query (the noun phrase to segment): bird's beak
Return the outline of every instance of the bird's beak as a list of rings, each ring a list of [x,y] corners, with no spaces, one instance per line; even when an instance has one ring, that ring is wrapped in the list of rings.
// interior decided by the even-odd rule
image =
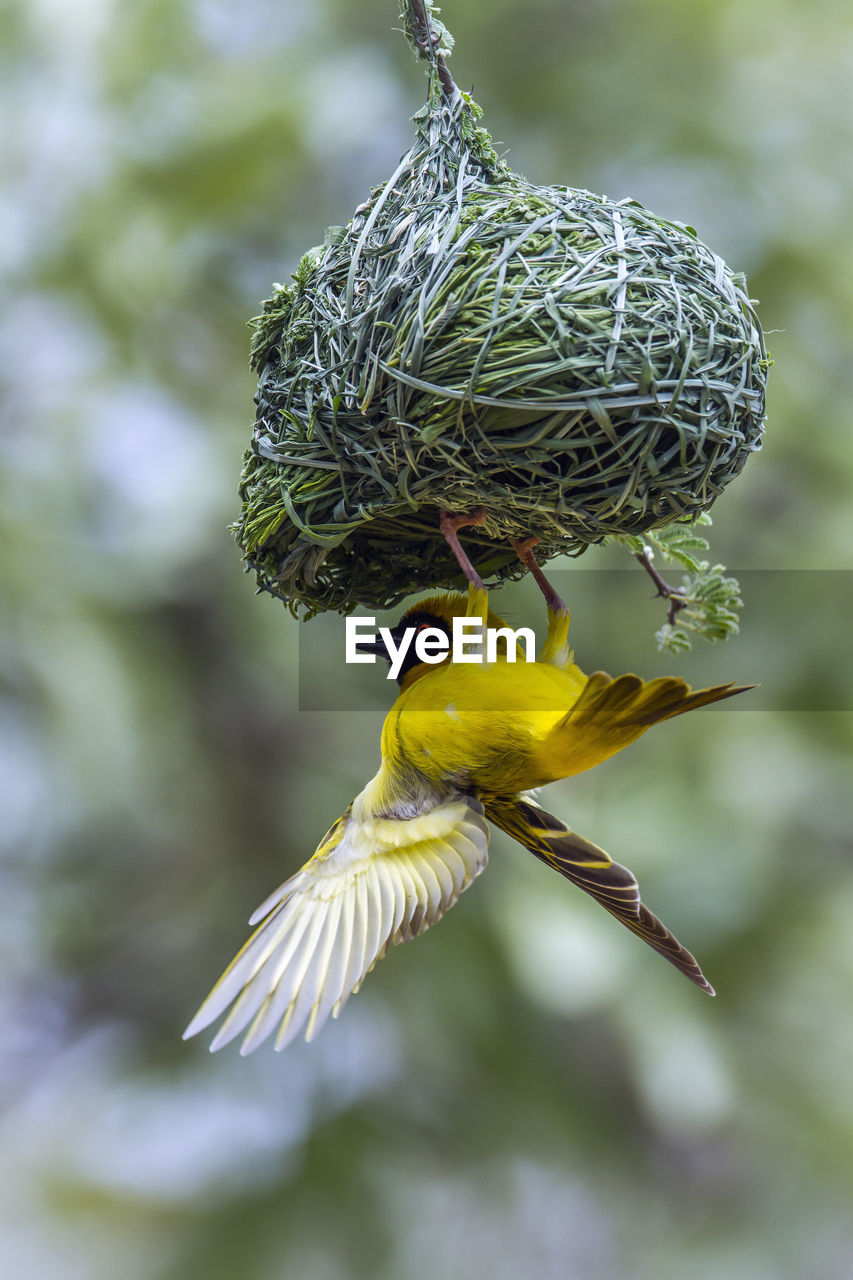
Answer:
[[[363,640],[356,642],[355,649],[358,654],[373,655],[387,659],[389,658],[387,649],[382,639],[377,635],[375,639],[370,641]]]

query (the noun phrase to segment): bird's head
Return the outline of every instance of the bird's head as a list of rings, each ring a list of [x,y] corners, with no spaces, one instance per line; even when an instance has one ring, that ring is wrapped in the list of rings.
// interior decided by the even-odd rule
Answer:
[[[453,593],[431,597],[419,602],[407,610],[390,630],[390,637],[397,652],[409,633],[408,645],[402,658],[396,658],[396,677],[401,688],[405,688],[416,679],[450,660],[450,650],[454,618],[467,616],[468,596]],[[358,641],[356,648],[359,653],[377,655],[395,666],[395,658],[380,633],[373,641]],[[422,645],[432,645],[431,653],[437,653],[445,644],[448,650],[441,662],[425,663],[418,654],[415,642],[420,635]],[[498,628],[505,625],[498,616],[488,611],[487,626]]]

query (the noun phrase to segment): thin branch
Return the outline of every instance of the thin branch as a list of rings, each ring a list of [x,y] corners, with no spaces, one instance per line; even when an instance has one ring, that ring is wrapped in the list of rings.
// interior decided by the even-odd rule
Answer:
[[[684,597],[683,588],[673,587],[664,580],[653,564],[650,551],[647,547],[642,553],[635,553],[635,558],[640,563],[651,578],[656,588],[656,595],[669,601],[667,616],[667,623],[673,625],[678,612],[686,606],[688,602]]]
[[[410,29],[412,38],[423,54],[435,67],[439,82],[446,99],[451,102],[459,90],[449,71],[443,54],[438,51],[439,37],[433,30],[428,9],[422,0],[405,0],[410,17]]]

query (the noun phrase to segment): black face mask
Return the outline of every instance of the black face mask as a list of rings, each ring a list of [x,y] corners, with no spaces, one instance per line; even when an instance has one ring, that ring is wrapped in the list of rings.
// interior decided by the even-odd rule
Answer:
[[[420,630],[429,628],[439,630],[451,640],[451,630],[445,620],[427,612],[415,610],[403,617],[390,631],[395,644],[399,644],[407,630],[414,629],[415,636],[413,636],[397,676],[399,684],[408,671],[421,664],[421,660],[417,655],[415,649],[415,637]],[[359,641],[355,647],[358,654],[374,654],[386,660],[390,666],[392,658],[380,634],[373,641]]]

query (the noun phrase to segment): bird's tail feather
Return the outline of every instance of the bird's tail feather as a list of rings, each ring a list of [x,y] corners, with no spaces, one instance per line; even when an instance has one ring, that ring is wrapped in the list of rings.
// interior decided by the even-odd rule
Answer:
[[[636,879],[628,869],[612,860],[606,852],[575,833],[557,818],[525,799],[511,796],[490,798],[485,804],[485,812],[490,821],[521,844],[542,861],[559,872],[591,896],[613,916],[671,963],[700,988],[710,994],[715,994],[694,957],[641,901]]]

